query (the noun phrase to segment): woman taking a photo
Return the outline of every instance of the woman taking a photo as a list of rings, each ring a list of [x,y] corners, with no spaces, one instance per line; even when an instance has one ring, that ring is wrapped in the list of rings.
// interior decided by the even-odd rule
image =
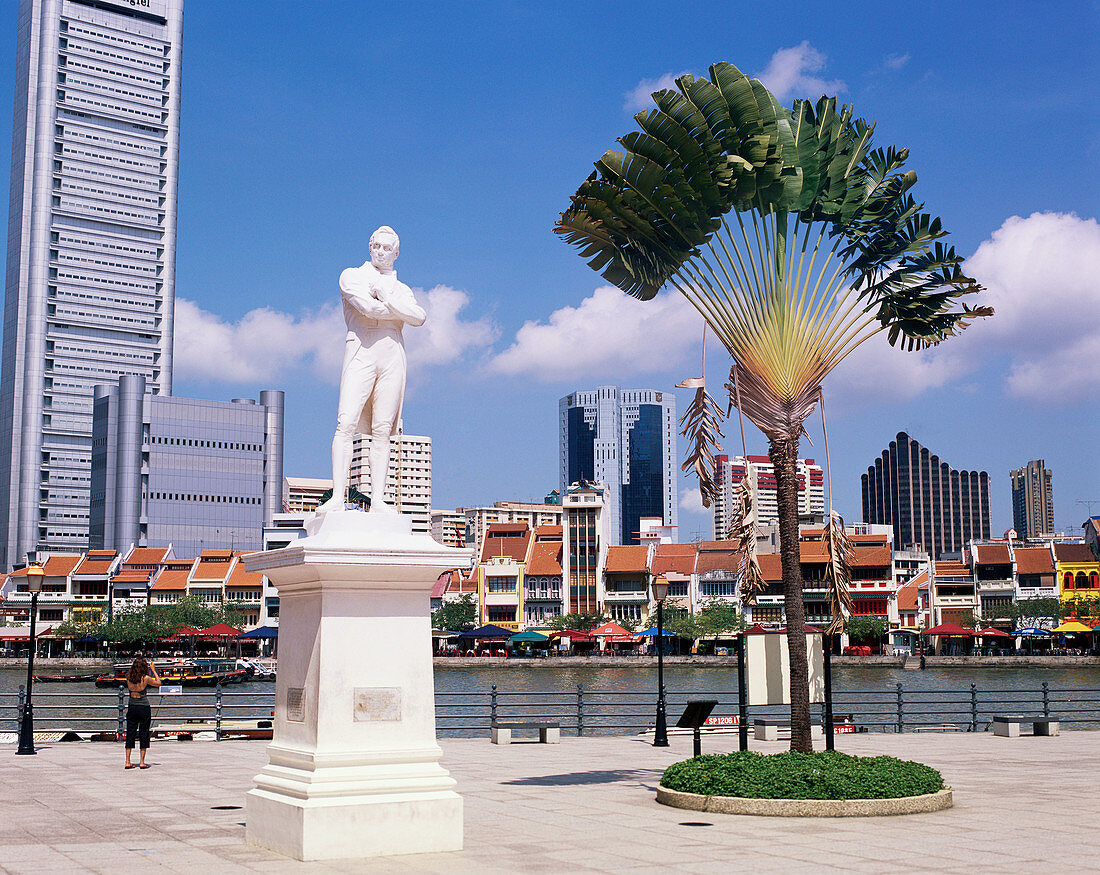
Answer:
[[[132,769],[131,754],[135,744],[135,734],[138,738],[140,746],[140,758],[138,767],[142,769],[150,768],[145,762],[150,740],[151,708],[147,698],[147,689],[160,687],[161,681],[154,666],[143,657],[139,656],[134,659],[126,677],[126,685],[129,691],[129,701],[127,713],[127,724],[125,740],[125,769]]]

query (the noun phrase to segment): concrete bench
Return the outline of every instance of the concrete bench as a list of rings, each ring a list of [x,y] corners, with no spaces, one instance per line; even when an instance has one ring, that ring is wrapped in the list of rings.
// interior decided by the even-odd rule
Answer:
[[[764,718],[759,718],[753,720],[754,726],[755,739],[763,741],[778,741],[782,732],[784,738],[789,738],[791,725],[789,721]],[[811,738],[824,738],[823,728],[820,723],[811,723]]]
[[[520,729],[539,729],[539,743],[555,744],[560,743],[560,726],[559,722],[541,721],[496,721],[491,724],[491,744],[510,744],[512,740],[512,731]]]
[[[992,718],[993,735],[1005,737],[1019,737],[1022,722],[1032,724],[1033,734],[1037,736],[1058,736],[1060,732],[1060,718],[1047,716],[997,715]]]

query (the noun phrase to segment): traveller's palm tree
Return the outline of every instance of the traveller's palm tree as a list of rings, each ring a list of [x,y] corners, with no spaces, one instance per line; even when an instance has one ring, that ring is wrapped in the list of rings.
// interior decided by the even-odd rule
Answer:
[[[891,343],[914,351],[941,342],[992,310],[969,307],[959,299],[982,289],[960,269],[961,258],[937,240],[946,232],[909,194],[917,176],[903,168],[909,153],[904,149],[871,150],[872,127],[828,97],[783,108],[760,82],[747,77],[731,64],[712,65],[709,80],[682,76],[676,89],[654,93],[656,108],[634,116],[641,129],[618,139],[624,150],[607,152],[573,198],[556,229],[604,277],[629,294],[647,301],[667,284],[686,296],[731,354],[740,410],[766,435],[775,470],[791,673],[792,750],[811,750],[801,573],[799,564],[796,464],[803,424],[820,397],[823,378],[858,345],[883,330]],[[695,455],[708,452],[705,442],[696,441]]]

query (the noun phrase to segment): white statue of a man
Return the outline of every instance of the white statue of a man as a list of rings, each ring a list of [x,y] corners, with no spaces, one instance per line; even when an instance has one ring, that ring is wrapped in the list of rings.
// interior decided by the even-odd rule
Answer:
[[[371,511],[395,511],[385,500],[391,437],[398,433],[406,378],[406,357],[402,334],[403,325],[421,326],[426,318],[425,311],[417,304],[410,288],[398,280],[394,265],[399,252],[399,238],[392,228],[382,225],[370,237],[370,261],[357,268],[348,268],[342,272],[339,282],[347,330],[338,404],[337,427],[332,447],[333,493],[331,498],[318,508],[318,513],[344,510],[353,440],[355,432],[370,435]]]

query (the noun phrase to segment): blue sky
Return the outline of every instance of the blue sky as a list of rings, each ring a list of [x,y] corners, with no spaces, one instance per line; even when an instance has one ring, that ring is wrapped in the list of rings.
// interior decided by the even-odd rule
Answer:
[[[1057,528],[1077,532],[1089,499],[1100,513],[1096,434],[1097,313],[1100,308],[1100,124],[1096,117],[1098,3],[997,3],[853,4],[827,12],[818,4],[745,4],[565,3],[220,3],[191,0],[186,8],[177,272],[176,395],[227,399],[275,387],[287,390],[287,474],[327,477],[342,343],[336,280],[342,268],[365,261],[370,230],[385,222],[402,235],[398,271],[430,311],[426,327],[406,332],[411,357],[404,430],[433,437],[435,507],[539,498],[558,485],[557,399],[573,390],[605,383],[666,389],[698,371],[700,320],[670,296],[643,305],[614,293],[551,230],[559,213],[600,154],[631,128],[649,86],[683,70],[703,75],[710,63],[725,59],[762,78],[785,102],[830,91],[877,123],[876,145],[907,145],[920,180],[916,189],[990,293],[999,315],[932,353],[915,356],[868,345],[826,381],[834,501],[847,519],[860,518],[859,476],[900,429],[956,467],[990,471],[995,534],[1011,525],[1008,470],[1040,457],[1054,470]],[[15,0],[1,0],[0,96],[13,95]],[[709,534],[709,516],[691,505],[692,480],[681,476],[681,538]],[[709,383],[720,387],[729,361],[714,346],[708,349]],[[818,420],[802,455],[824,458]],[[0,143],[10,144],[10,111],[0,113]],[[765,452],[764,438],[751,430],[749,452]],[[732,425],[724,445],[740,450]],[[691,393],[677,393],[681,412]]]

